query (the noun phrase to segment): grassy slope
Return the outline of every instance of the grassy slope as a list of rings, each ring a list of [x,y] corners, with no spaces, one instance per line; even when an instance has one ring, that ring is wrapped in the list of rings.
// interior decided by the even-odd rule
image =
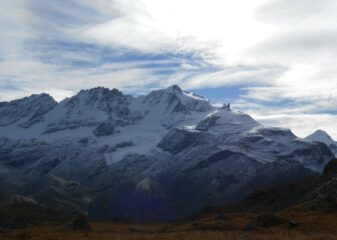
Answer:
[[[128,239],[132,240],[141,239],[156,239],[154,240],[169,239],[175,240],[182,239],[188,239],[199,240],[208,239],[212,240],[223,239],[251,239],[272,240],[285,239],[308,240],[319,239],[324,240],[337,239],[337,214],[332,214],[321,212],[312,212],[308,213],[294,212],[283,212],[281,216],[296,222],[300,223],[299,227],[290,230],[286,224],[275,227],[252,231],[244,231],[243,228],[249,222],[252,215],[242,214],[236,214],[226,215],[224,219],[220,220],[215,219],[217,215],[210,214],[189,222],[185,222],[164,224],[142,224],[98,222],[92,222],[93,231],[89,232],[82,231],[72,232],[67,232],[63,231],[63,226],[58,225],[52,226],[45,226],[19,230],[14,230],[0,235],[0,239],[17,239],[26,240],[30,239],[39,240],[77,240],[84,239],[101,240]],[[217,230],[211,230],[214,226],[220,228]],[[207,226],[209,227],[203,228],[199,226]]]

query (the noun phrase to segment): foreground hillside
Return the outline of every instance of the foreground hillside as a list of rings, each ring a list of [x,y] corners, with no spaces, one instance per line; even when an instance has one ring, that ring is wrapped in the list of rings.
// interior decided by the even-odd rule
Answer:
[[[75,240],[87,239],[98,240],[123,239],[137,240],[154,239],[159,240],[163,239],[182,240],[194,239],[203,240],[212,240],[216,239],[233,240],[238,239],[242,240],[246,239],[267,240],[282,240],[286,239],[291,240],[328,240],[337,239],[337,231],[336,226],[337,218],[337,214],[318,212],[301,213],[295,212],[288,212],[280,214],[281,219],[286,219],[284,223],[278,224],[274,226],[261,228],[256,230],[251,230],[247,229],[247,225],[256,215],[245,214],[217,215],[211,214],[198,219],[179,223],[161,224],[143,224],[92,222],[92,231],[74,231],[70,232],[66,231],[63,225],[45,226],[13,231],[1,234],[0,238],[6,240],[18,239],[25,240],[31,239],[38,240]]]
[[[84,217],[76,217],[31,203],[18,203],[5,207],[0,208],[0,239],[42,240],[109,239],[192,239],[210,240],[217,239],[247,239],[276,240],[280,239],[312,240],[316,239],[322,240],[337,239],[337,193],[336,183],[337,175],[337,158],[328,163],[324,170],[323,174],[304,179],[290,184],[286,184],[263,190],[258,191],[253,194],[234,207],[210,207],[183,220],[167,223],[154,223],[142,224],[119,220],[111,221],[89,221]]]
[[[289,184],[282,184],[269,188],[257,190],[249,196],[244,199],[238,204],[235,205],[230,211],[252,212],[271,211],[283,211],[289,209],[304,211],[309,211],[316,210],[328,212],[337,212],[337,159],[334,159],[326,165],[322,174],[304,178]],[[210,210],[214,212],[225,211],[215,208]]]

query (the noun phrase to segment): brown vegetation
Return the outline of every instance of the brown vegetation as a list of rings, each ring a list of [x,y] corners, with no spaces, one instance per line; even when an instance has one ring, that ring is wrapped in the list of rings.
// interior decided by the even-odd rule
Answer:
[[[337,239],[337,214],[332,214],[324,212],[312,212],[308,213],[298,212],[284,212],[277,215],[284,221],[279,221],[278,224],[267,224],[253,230],[244,229],[248,224],[257,219],[265,219],[275,221],[274,217],[269,217],[246,214],[237,214],[223,215],[211,214],[205,215],[197,219],[184,222],[174,223],[144,224],[140,224],[113,222],[91,222],[92,230],[90,231],[85,230],[79,231],[65,231],[63,225],[42,226],[18,230],[13,230],[0,234],[0,239],[7,240],[77,240],[118,240],[156,239],[154,240],[169,239],[175,240],[182,239],[204,240],[208,239],[213,240],[224,239],[233,240],[237,239],[243,240],[247,239],[266,240],[279,240],[284,239],[295,240],[328,240]]]

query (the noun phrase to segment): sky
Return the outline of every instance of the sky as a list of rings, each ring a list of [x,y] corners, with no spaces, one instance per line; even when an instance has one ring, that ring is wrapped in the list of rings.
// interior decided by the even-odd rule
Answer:
[[[216,103],[231,102],[233,107],[249,114],[262,123],[267,125],[291,128],[298,136],[303,137],[318,129],[325,129],[337,140],[337,0],[331,0],[194,0],[40,0],[12,0],[0,2],[0,101],[6,101],[26,96],[35,93],[47,92],[58,101],[75,94],[80,90],[100,86],[119,89],[128,94],[139,95],[155,89],[177,84],[186,90],[205,95]]]

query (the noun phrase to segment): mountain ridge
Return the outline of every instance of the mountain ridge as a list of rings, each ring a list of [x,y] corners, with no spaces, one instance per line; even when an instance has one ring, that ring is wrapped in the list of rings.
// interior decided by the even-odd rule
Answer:
[[[56,104],[52,104],[37,122],[24,129],[18,121],[0,128],[0,190],[7,193],[30,198],[41,204],[58,206],[65,209],[75,209],[99,218],[124,218],[142,221],[168,220],[186,216],[207,206],[236,201],[244,197],[256,188],[274,183],[290,181],[322,171],[326,163],[331,160],[334,156],[325,144],[298,138],[288,129],[262,126],[249,115],[230,108],[228,104],[224,107],[214,106],[207,98],[184,91],[176,85],[165,89],[155,90],[146,95],[135,97],[125,95],[117,89],[97,88],[85,90]]]

